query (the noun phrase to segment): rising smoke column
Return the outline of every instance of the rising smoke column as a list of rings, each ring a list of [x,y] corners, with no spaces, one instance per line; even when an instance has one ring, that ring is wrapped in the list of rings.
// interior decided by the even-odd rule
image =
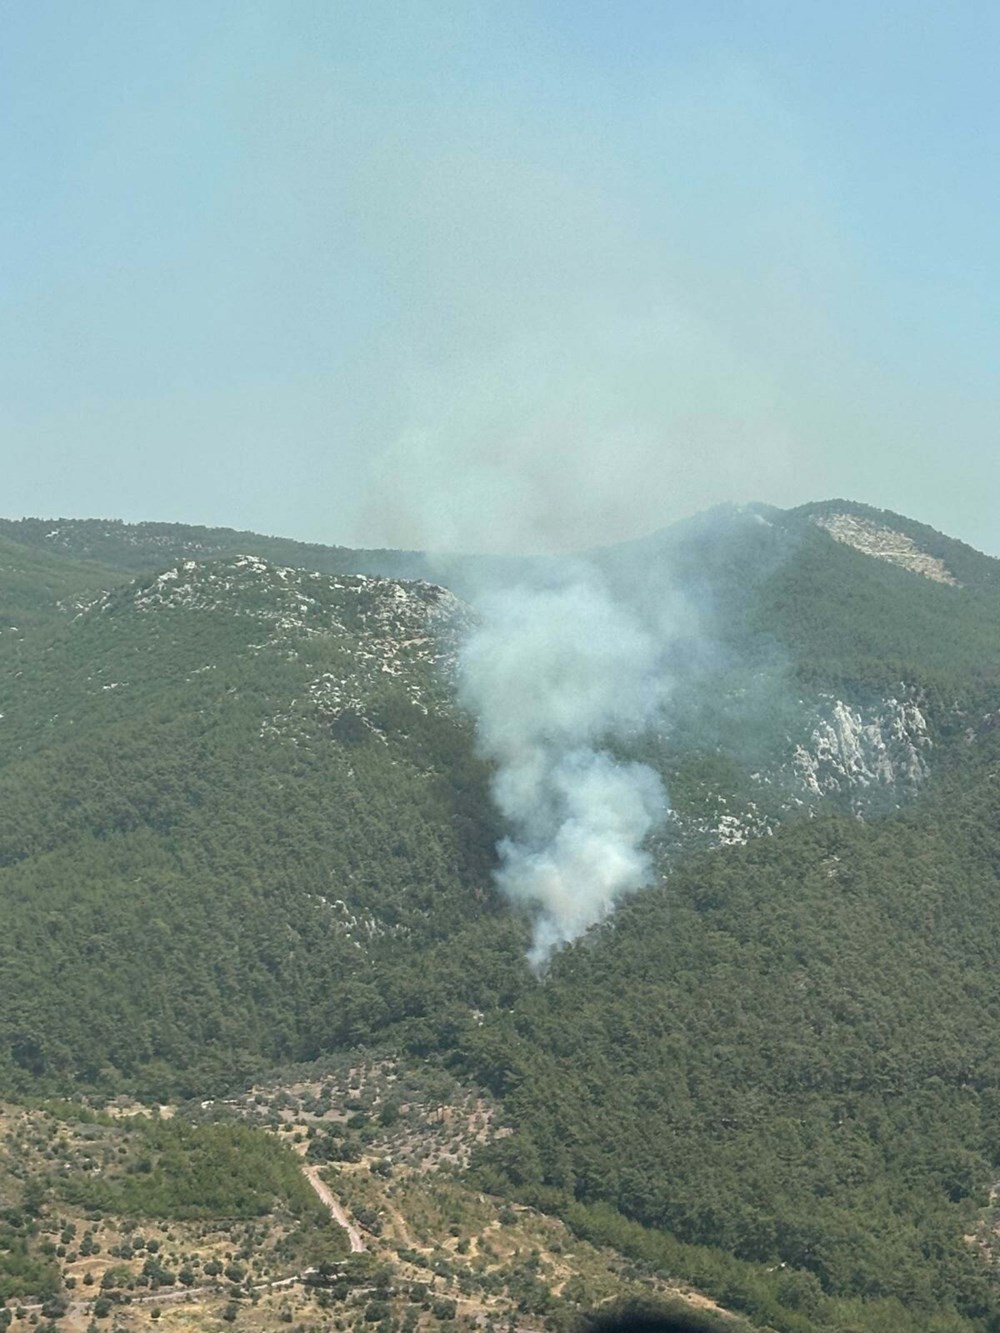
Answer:
[[[644,764],[616,762],[606,743],[634,734],[647,725],[662,699],[662,678],[655,639],[626,608],[614,601],[594,572],[576,564],[547,586],[522,586],[479,599],[480,624],[467,643],[461,659],[460,689],[463,702],[476,716],[480,750],[497,764],[492,794],[511,831],[499,845],[498,885],[511,899],[537,909],[530,962],[541,969],[554,951],[609,914],[620,898],[648,882],[652,866],[642,843],[666,811],[666,795],[658,775]]]

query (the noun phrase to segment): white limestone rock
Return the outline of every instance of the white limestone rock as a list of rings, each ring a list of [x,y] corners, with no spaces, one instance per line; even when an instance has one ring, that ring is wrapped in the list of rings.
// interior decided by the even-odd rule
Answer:
[[[940,559],[923,552],[909,536],[868,519],[847,513],[822,514],[815,518],[815,524],[829,533],[834,539],[871,557],[888,562],[937,582],[955,586],[961,586]]]

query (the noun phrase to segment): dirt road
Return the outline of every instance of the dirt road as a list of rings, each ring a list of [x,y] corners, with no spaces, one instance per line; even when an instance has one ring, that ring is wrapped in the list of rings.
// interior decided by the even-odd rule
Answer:
[[[320,1177],[318,1166],[303,1164],[302,1170],[309,1184],[334,1219],[348,1234],[351,1253],[361,1253],[366,1247],[359,1231],[343,1208]]]

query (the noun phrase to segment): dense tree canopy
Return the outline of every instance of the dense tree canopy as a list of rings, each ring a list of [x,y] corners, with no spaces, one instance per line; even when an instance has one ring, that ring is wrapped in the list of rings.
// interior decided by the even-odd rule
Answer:
[[[679,816],[696,821],[720,803],[758,802],[774,835],[712,852],[657,842],[659,882],[557,959],[541,984],[523,961],[529,924],[497,898],[491,879],[499,828],[488,797],[488,774],[436,661],[454,648],[439,591],[350,578],[349,570],[391,566],[389,554],[255,546],[301,570],[235,558],[253,534],[117,525],[5,524],[0,556],[0,994],[0,1087],[7,1096],[55,1089],[201,1096],[263,1066],[372,1042],[452,1062],[500,1095],[515,1132],[481,1155],[481,1182],[561,1212],[578,1230],[701,1283],[772,1328],[983,1330],[1000,1326],[989,1190],[1000,1172],[999,889],[1000,589],[996,563],[905,520],[892,521],[950,568],[961,586],[936,583],[837,543],[813,525],[815,507],[796,514],[716,515],[598,559],[614,586],[646,563],[698,607],[698,641],[676,643],[671,712],[659,734],[635,739],[633,752],[666,774]],[[805,721],[833,695],[867,707],[891,694],[920,702],[933,746],[930,777],[916,798],[887,787],[882,805],[797,795],[781,762]],[[127,1187],[167,1194],[173,1130],[149,1129],[153,1168]],[[0,1237],[8,1268],[27,1261],[14,1218]],[[193,1210],[211,1182],[203,1183],[169,1207]]]

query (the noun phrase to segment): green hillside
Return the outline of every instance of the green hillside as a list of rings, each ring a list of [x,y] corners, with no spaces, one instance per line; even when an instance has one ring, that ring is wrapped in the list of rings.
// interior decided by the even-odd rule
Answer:
[[[450,671],[472,611],[439,585],[398,579],[421,558],[316,547],[221,530],[79,521],[3,523],[0,571],[0,673],[0,1090],[9,1097],[53,1092],[207,1098],[260,1070],[364,1045],[449,1064],[494,1092],[514,1133],[482,1147],[474,1170],[480,1184],[561,1214],[577,1231],[708,1290],[764,1327],[787,1329],[987,1331],[1000,1328],[991,1188],[1000,1177],[1000,1074],[993,1025],[1000,1014],[1000,799],[1000,584],[999,563],[898,516],[839,501],[793,510],[722,511],[592,557],[617,596],[655,616],[684,603],[666,664],[674,684],[662,723],[624,748],[665,775],[675,811],[654,844],[658,882],[557,958],[540,984],[524,962],[530,924],[498,896],[491,881],[500,829],[469,719],[455,706]],[[459,591],[528,567],[453,561],[445,576]]]
[[[216,560],[252,553],[281,564],[328,573],[363,573],[418,577],[427,571],[420,554],[380,550],[365,551],[303,542],[232,529],[157,522],[126,524],[118,520],[25,518],[20,520],[0,519],[0,536],[37,554],[42,553],[67,562],[94,561],[129,575],[158,570],[183,559]]]
[[[658,598],[678,589],[694,605],[712,638],[730,647],[740,666],[753,661],[787,666],[802,683],[885,690],[904,680],[955,695],[982,688],[995,690],[1000,679],[1000,562],[902,517],[847,502],[833,501],[787,512],[760,507],[711,511],[647,539],[600,553],[613,581],[624,589],[644,580]],[[913,539],[921,550],[941,560],[958,581],[957,586],[934,581],[833,539],[815,520],[831,514],[849,515],[885,526]]]
[[[33,549],[0,536],[0,634],[16,637],[26,629],[58,613],[60,603],[94,590],[113,586],[121,577],[118,572],[95,563],[67,559],[49,551]]]
[[[1000,1015],[997,784],[998,746],[993,738],[965,781],[939,784],[907,812],[873,824],[831,818],[793,825],[769,838],[697,860],[618,912],[613,931],[560,954],[547,983],[469,1036],[469,1059],[506,1103],[519,1131],[491,1155],[483,1179],[571,1215],[573,1204],[612,1203],[623,1215],[694,1245],[717,1247],[748,1260],[811,1274],[806,1310],[819,1326],[841,1326],[820,1295],[896,1298],[926,1317],[951,1303],[971,1317],[998,1314],[997,1289],[966,1236],[990,1230],[989,1191],[1000,1173],[1000,1071],[995,1034]],[[674,1263],[691,1265],[688,1275],[733,1300],[732,1276],[700,1256],[675,1255]],[[766,1311],[767,1281],[748,1294]]]
[[[284,1058],[302,1058],[339,1043],[367,1040],[395,1023],[441,1012],[458,986],[466,1002],[495,1003],[498,982],[484,961],[496,934],[500,973],[518,971],[521,934],[493,900],[489,870],[495,837],[466,723],[437,707],[441,688],[433,667],[458,606],[439,588],[299,573],[248,558],[203,566],[183,565],[96,598],[86,609],[29,638],[3,659],[0,794],[0,895],[7,927],[0,942],[0,1067],[6,1087],[26,1089],[38,1080],[116,1088],[120,1082],[165,1093]],[[470,930],[481,942],[476,958],[458,944]],[[425,985],[427,961],[440,952],[433,986]]]

